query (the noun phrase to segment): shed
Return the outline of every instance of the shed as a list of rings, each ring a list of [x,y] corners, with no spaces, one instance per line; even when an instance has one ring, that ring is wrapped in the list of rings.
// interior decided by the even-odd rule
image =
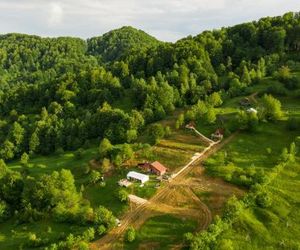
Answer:
[[[140,168],[144,171],[150,172],[153,173],[157,175],[163,175],[167,172],[167,168],[159,162],[157,161],[156,161],[152,163],[147,162],[143,163],[139,163],[138,166]]]
[[[119,186],[123,187],[127,187],[126,188],[130,186],[132,183],[126,179],[122,179],[118,181]]]
[[[220,128],[216,130],[215,133],[211,134],[211,138],[214,140],[222,140],[224,135],[224,129],[220,129]]]
[[[144,183],[148,181],[149,181],[149,176],[144,174],[139,173],[134,171],[130,171],[127,175],[127,179],[131,179],[141,181],[139,182]]]

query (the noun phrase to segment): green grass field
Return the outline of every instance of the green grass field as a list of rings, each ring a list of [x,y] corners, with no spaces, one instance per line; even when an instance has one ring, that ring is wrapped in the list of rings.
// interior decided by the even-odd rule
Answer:
[[[41,174],[49,174],[55,171],[63,169],[70,169],[75,176],[80,175],[85,165],[87,165],[88,161],[94,158],[97,152],[98,148],[96,147],[92,147],[89,149],[84,150],[82,157],[79,159],[75,157],[74,152],[65,152],[61,154],[57,154],[48,156],[36,156],[29,160],[29,165],[28,163],[29,170],[29,174],[33,176],[37,176]],[[12,161],[7,164],[10,169],[16,170],[20,170],[22,167],[19,161]]]
[[[207,160],[210,165],[218,166],[222,167],[224,157],[226,163],[233,162],[237,167],[244,168],[254,167],[267,169],[273,167],[276,163],[284,147],[288,147],[295,139],[299,135],[299,131],[291,131],[287,129],[287,118],[295,118],[300,116],[300,100],[292,97],[285,97],[283,98],[279,98],[282,103],[282,107],[285,113],[285,116],[282,121],[270,122],[261,122],[258,127],[257,131],[253,132],[241,132],[227,145],[223,149]]]
[[[233,225],[233,229],[230,230],[221,235],[221,239],[228,239],[232,241],[233,249],[253,250],[276,249],[285,249],[294,250],[299,249],[300,243],[300,195],[298,191],[300,188],[300,162],[298,158],[298,163],[287,166],[277,178],[268,186],[272,199],[272,205],[267,208],[261,208],[247,209],[240,217],[237,222]]]
[[[38,238],[47,239],[49,243],[54,243],[62,239],[70,233],[75,234],[73,235],[80,234],[87,228],[68,224],[56,223],[49,221],[41,221],[20,225],[16,225],[14,221],[10,220],[5,223],[0,223],[0,249],[3,250],[26,249],[30,249],[26,246],[26,242],[28,242],[28,237],[29,233],[35,233]]]
[[[132,243],[126,243],[124,249],[132,250],[135,249],[139,249],[139,247],[145,247],[142,249],[149,249],[162,250],[171,249],[171,247],[181,242],[182,242],[184,234],[195,230],[197,226],[197,222],[183,218],[176,217],[171,215],[162,215],[151,218],[145,222],[143,226],[137,231],[136,240]]]

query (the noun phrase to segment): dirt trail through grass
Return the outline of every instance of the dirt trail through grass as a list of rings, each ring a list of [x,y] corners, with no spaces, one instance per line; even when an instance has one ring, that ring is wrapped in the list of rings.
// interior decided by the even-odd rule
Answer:
[[[235,137],[236,133],[231,135],[231,136],[219,143],[214,143],[213,145],[190,164],[168,183],[161,187],[157,192],[148,202],[138,206],[125,214],[121,220],[123,222],[120,226],[113,229],[105,236],[91,244],[91,249],[99,249],[103,250],[108,249],[115,249],[111,246],[121,237],[122,237],[127,228],[131,225],[138,228],[149,218],[157,214],[164,213],[169,213],[182,215],[182,214],[194,217],[196,217],[199,222],[199,230],[206,229],[212,219],[212,216],[210,210],[193,191],[186,181],[188,176],[194,169],[199,168],[199,164],[220,149]],[[182,183],[182,189],[178,188]],[[174,204],[175,201],[178,204]]]

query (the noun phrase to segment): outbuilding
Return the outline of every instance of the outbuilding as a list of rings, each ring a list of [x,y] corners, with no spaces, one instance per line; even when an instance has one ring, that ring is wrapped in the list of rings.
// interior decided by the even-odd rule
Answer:
[[[218,141],[223,139],[224,134],[224,130],[219,128],[219,129],[216,130],[215,133],[211,134],[211,138],[212,140],[216,140]]]
[[[132,186],[132,183],[126,179],[122,179],[118,181],[118,185],[122,187],[126,187],[126,188],[130,186],[131,184]]]
[[[140,168],[144,171],[150,172],[160,176],[165,174],[167,172],[167,168],[159,162],[157,161],[151,163],[147,162],[138,164],[139,168]]]
[[[130,171],[127,175],[127,179],[130,180],[135,180],[139,181],[143,184],[148,181],[149,181],[149,176],[144,174],[139,173],[134,171]]]

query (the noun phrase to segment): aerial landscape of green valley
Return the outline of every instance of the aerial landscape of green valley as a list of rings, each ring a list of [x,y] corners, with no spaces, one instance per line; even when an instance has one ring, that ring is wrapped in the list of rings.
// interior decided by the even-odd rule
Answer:
[[[171,42],[163,41],[132,25],[113,29],[100,35],[84,39],[73,36],[29,35],[24,32],[2,32],[0,36],[0,250],[65,250],[70,249],[91,250],[168,250],[190,249],[195,250],[273,250],[277,249],[300,250],[300,13],[295,10],[276,16],[263,17],[217,28],[199,30],[197,34],[183,36]],[[54,11],[58,15],[62,10],[55,5]]]

